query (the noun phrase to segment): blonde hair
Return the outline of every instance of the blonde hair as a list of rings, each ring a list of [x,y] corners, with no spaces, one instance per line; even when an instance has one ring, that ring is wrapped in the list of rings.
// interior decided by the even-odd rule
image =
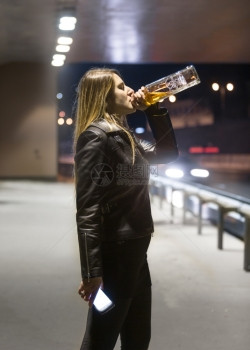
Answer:
[[[132,156],[133,164],[135,157],[135,146],[134,141],[129,131],[125,127],[121,125],[121,118],[114,114],[109,114],[106,109],[107,103],[106,104],[107,98],[114,88],[114,74],[120,76],[119,72],[114,69],[104,68],[93,68],[86,72],[79,82],[77,93],[77,98],[76,117],[74,137],[74,152],[76,148],[77,141],[81,133],[87,129],[90,124],[99,119],[105,119],[110,125],[110,129],[111,131],[114,124],[124,131],[128,137],[131,145]]]

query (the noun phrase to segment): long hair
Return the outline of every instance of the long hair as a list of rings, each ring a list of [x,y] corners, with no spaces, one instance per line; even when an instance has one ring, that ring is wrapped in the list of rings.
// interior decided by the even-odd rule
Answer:
[[[74,151],[76,151],[76,147],[77,141],[81,133],[86,130],[91,123],[102,118],[106,120],[110,125],[110,130],[114,124],[123,130],[127,135],[131,144],[132,158],[134,163],[135,153],[135,146],[134,141],[130,133],[121,123],[121,118],[113,114],[109,114],[106,110],[107,102],[106,104],[107,98],[114,88],[114,83],[113,74],[121,75],[116,69],[102,68],[93,68],[86,72],[79,82],[77,93],[76,119],[74,137]]]

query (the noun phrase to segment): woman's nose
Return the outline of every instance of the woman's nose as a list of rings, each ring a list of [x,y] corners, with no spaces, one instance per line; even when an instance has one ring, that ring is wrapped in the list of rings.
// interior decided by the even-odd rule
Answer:
[[[128,87],[128,95],[133,95],[134,94],[134,90],[132,88]]]

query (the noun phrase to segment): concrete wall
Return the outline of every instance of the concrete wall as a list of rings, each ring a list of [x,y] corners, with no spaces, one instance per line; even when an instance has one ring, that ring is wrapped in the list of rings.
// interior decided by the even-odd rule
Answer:
[[[36,63],[12,63],[0,66],[0,171],[0,177],[8,178],[56,178],[57,174],[57,150],[56,97],[56,70],[47,65]]]

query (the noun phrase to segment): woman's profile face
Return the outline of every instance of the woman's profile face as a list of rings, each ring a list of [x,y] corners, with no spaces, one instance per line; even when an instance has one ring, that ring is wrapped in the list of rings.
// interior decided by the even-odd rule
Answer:
[[[111,114],[124,115],[132,113],[136,110],[132,103],[133,98],[134,90],[129,87],[125,85],[124,81],[116,74],[113,74],[114,86],[113,90],[110,93],[107,99],[107,112]]]

